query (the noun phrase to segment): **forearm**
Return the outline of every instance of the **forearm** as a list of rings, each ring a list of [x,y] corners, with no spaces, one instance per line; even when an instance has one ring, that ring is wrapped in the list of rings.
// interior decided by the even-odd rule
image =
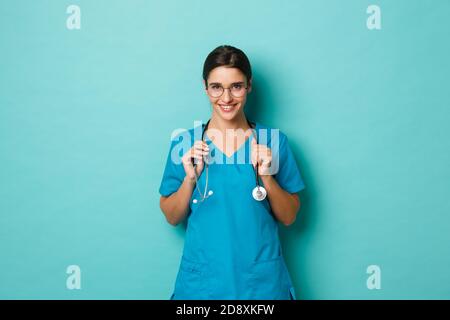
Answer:
[[[182,221],[185,217],[189,210],[189,204],[192,193],[195,186],[195,181],[186,177],[185,177],[182,184],[180,185],[179,189],[168,197],[161,197],[160,202],[160,207],[164,214],[168,222],[173,225],[176,225]]]
[[[268,199],[270,203],[271,208],[277,219],[287,226],[291,224],[295,221],[297,213],[300,208],[300,200],[296,194],[292,194],[282,189],[279,185],[274,177],[270,175],[262,175],[261,179],[267,192]]]

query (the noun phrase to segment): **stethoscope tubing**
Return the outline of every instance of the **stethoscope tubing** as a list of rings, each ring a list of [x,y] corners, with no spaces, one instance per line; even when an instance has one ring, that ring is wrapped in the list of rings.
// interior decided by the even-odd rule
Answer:
[[[194,172],[196,183],[196,187],[198,192],[202,198],[200,201],[203,201],[211,195],[212,195],[212,191],[210,190],[207,196],[208,186],[208,180],[209,176],[208,167],[209,167],[208,162],[204,160],[206,178],[205,176],[205,189],[203,193],[200,190],[198,182],[199,178],[196,172],[197,163],[194,163]],[[260,201],[264,199],[266,195],[266,191],[259,183],[259,179],[258,164],[256,164],[256,168],[252,164],[252,168],[255,173],[255,182],[256,186],[252,193],[255,200]],[[204,135],[209,125],[211,119],[209,119],[204,127],[203,125],[201,140],[204,141]],[[252,130],[253,137],[258,144],[257,134],[253,133],[253,126],[251,122],[247,119],[248,124]],[[194,200],[195,204],[197,202],[195,198]],[[255,127],[256,130],[256,124]]]

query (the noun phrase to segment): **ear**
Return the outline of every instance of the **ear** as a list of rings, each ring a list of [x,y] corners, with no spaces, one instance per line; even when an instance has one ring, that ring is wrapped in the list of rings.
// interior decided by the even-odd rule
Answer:
[[[248,86],[247,93],[250,93],[252,90],[252,78],[250,78],[248,82]]]

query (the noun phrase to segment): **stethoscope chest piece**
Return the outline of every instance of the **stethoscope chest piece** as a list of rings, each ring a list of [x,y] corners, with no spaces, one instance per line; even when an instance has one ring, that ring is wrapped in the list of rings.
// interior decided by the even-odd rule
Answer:
[[[258,201],[261,201],[265,199],[267,195],[267,192],[264,187],[260,186],[256,186],[253,190],[252,193],[254,199]]]

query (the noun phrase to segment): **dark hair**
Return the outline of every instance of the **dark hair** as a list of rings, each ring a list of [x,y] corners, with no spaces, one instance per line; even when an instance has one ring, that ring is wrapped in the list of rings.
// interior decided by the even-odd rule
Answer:
[[[203,78],[207,85],[207,81],[209,74],[214,68],[222,66],[237,68],[245,75],[248,81],[252,78],[252,74],[251,67],[249,60],[243,51],[239,49],[232,46],[227,45],[223,45],[214,49],[207,57],[204,63],[203,72]]]

